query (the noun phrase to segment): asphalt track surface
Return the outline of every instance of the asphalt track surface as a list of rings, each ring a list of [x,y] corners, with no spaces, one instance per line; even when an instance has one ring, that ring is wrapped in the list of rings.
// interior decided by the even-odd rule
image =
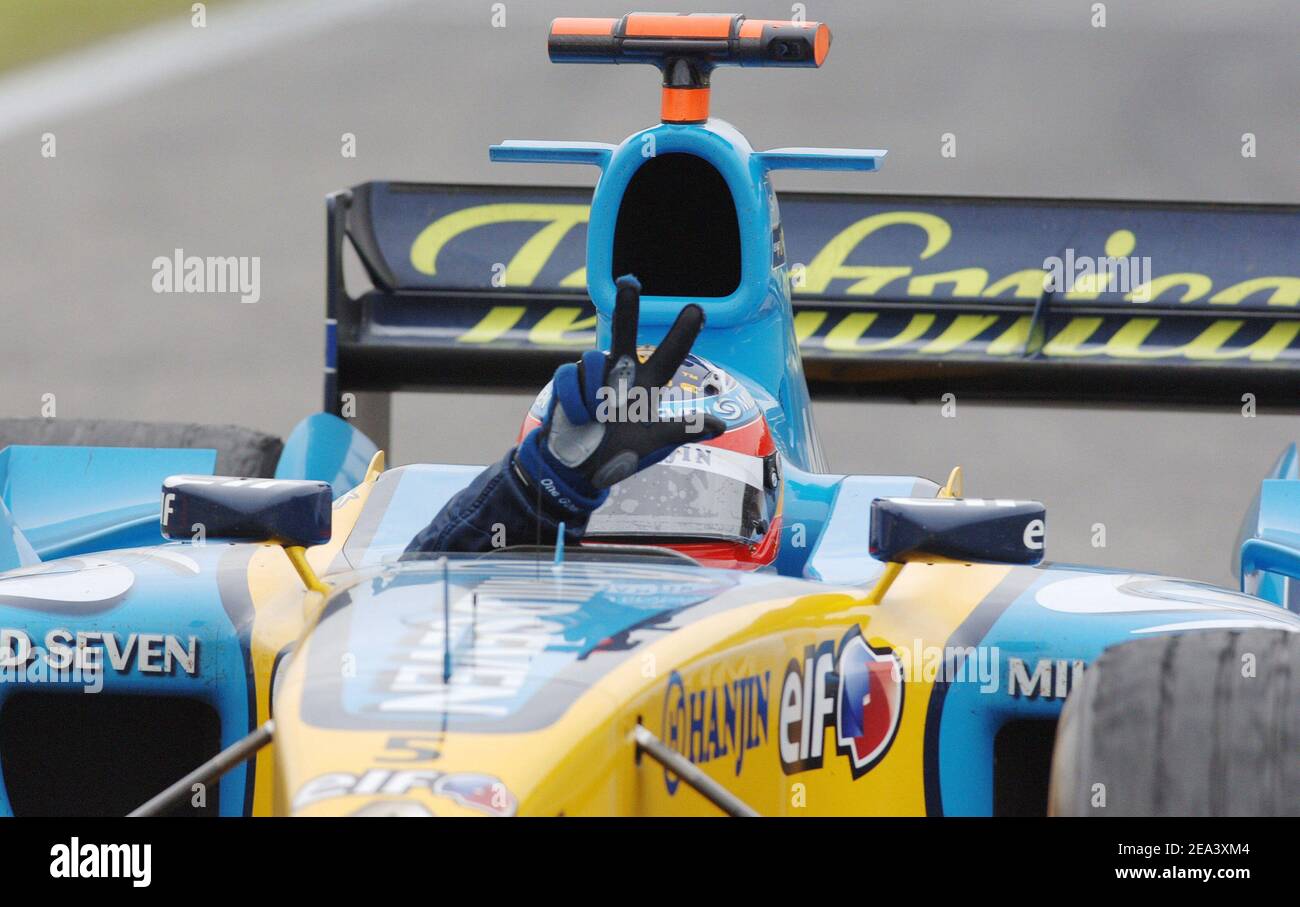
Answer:
[[[58,416],[238,423],[285,435],[300,416],[319,406],[323,300],[323,195],[373,177],[466,182],[591,184],[586,169],[488,164],[485,146],[505,138],[620,140],[657,116],[657,74],[645,67],[560,68],[545,61],[544,33],[551,17],[681,8],[681,3],[505,0],[506,28],[492,28],[490,3],[383,0],[258,0],[210,12],[207,30],[189,28],[187,0],[172,24],[152,31],[127,50],[115,44],[0,81],[0,269],[5,327],[0,332],[0,416],[32,416],[53,393]],[[1092,27],[1090,2],[851,2],[809,2],[807,16],[831,22],[836,41],[823,71],[723,71],[714,79],[714,113],[738,125],[757,147],[806,144],[889,148],[885,170],[871,175],[781,174],[777,189],[1294,202],[1300,199],[1298,22],[1293,1],[1138,0],[1106,3],[1106,28]],[[942,476],[960,462],[970,495],[1038,498],[1049,507],[1049,554],[1053,559],[1145,568],[1225,583],[1236,524],[1261,475],[1286,443],[1300,436],[1300,417],[1286,414],[990,405],[958,401],[957,418],[942,418],[938,402],[821,403],[816,416],[834,471]],[[487,462],[510,444],[528,401],[526,394],[399,395],[394,408],[396,461]],[[261,256],[262,299],[247,306],[232,296],[158,295],[151,291],[152,260],[179,247],[198,255]],[[787,18],[790,4],[755,1],[731,5],[755,16]],[[957,135],[957,158],[940,156],[940,135]],[[1258,157],[1240,156],[1243,132],[1257,135]],[[339,154],[344,132],[357,135],[357,158]],[[40,156],[43,133],[56,136],[57,157]],[[1106,547],[1093,547],[1096,523],[1105,525]]]

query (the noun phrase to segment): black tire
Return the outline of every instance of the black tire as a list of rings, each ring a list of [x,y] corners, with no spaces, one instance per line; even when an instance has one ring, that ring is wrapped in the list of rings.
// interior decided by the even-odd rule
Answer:
[[[1107,649],[1087,670],[1070,694],[1057,728],[1049,795],[1049,813],[1064,816],[1300,816],[1300,633],[1254,629],[1190,632],[1129,642]],[[1253,657],[1254,676],[1244,676],[1249,657]]]
[[[283,446],[280,438],[236,426],[216,426],[193,423],[162,423],[85,419],[0,419],[0,449],[13,444],[36,445],[71,445],[145,448],[149,447],[210,448],[217,450],[216,474],[246,477],[269,477],[273,475]]]

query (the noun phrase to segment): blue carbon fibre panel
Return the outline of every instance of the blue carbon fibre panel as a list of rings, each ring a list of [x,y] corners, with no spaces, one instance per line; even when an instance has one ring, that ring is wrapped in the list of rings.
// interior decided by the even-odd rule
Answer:
[[[888,151],[876,149],[847,149],[804,147],[788,147],[754,153],[765,170],[841,171],[853,171],[870,172],[878,170]]]
[[[846,476],[837,484],[828,519],[823,529],[816,535],[809,534],[810,540],[815,539],[815,544],[802,573],[807,578],[835,584],[861,584],[874,581],[885,568],[885,564],[870,557],[868,553],[869,510],[872,501],[879,497],[935,496],[939,488],[934,483],[918,477],[904,476]]]
[[[602,168],[606,166],[616,146],[605,143],[593,142],[570,142],[515,140],[507,140],[501,144],[489,147],[489,159],[495,162],[568,164],[592,165]]]
[[[1266,479],[1261,483],[1260,508],[1257,538],[1300,549],[1300,481],[1293,479]]]
[[[344,420],[332,414],[321,412],[307,417],[298,423],[286,442],[275,471],[275,477],[283,479],[307,479],[331,483],[335,500],[362,482],[369,463],[378,449],[371,440]]]
[[[1300,613],[1300,582],[1280,571],[1267,569],[1242,569],[1242,557],[1245,547],[1254,539],[1265,540],[1271,546],[1281,545],[1295,549],[1300,557],[1300,452],[1293,442],[1281,454],[1264,478],[1242,521],[1233,555],[1233,573],[1238,577],[1240,589]],[[1275,564],[1282,562],[1271,556],[1270,561]]]
[[[94,695],[94,675],[51,670],[51,633],[55,644],[68,639],[75,647],[78,634],[88,634],[87,647],[101,654],[103,692],[155,696],[183,696],[210,703],[221,718],[221,746],[229,746],[250,732],[252,679],[248,671],[247,648],[252,615],[247,603],[246,559],[253,546],[172,544],[55,561],[0,577],[0,629],[21,633],[31,642],[31,659],[20,668],[15,663],[18,646],[12,642],[1,655],[5,682],[0,683],[0,710],[15,692],[36,690],[74,695]],[[172,660],[170,673],[144,668],[160,664],[142,651],[141,634],[156,634],[196,653],[193,674],[179,660]],[[226,816],[244,813],[248,766],[226,774],[220,785],[220,813]],[[11,814],[8,797],[0,778],[0,814]]]
[[[37,446],[15,445],[0,451],[0,495],[15,522],[42,560],[94,551],[164,543],[158,526],[160,491],[163,479],[173,474],[212,474],[217,453],[210,449],[142,449],[113,447]]]
[[[38,556],[17,525],[4,502],[0,496],[0,572],[22,567],[33,566],[40,562]]]
[[[785,487],[780,545],[776,562],[778,572],[787,576],[805,576],[805,567],[829,516],[841,476],[807,472],[783,463]]]

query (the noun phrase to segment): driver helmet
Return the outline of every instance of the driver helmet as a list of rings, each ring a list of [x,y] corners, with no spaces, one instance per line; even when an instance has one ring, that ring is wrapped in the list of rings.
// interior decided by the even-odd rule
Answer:
[[[780,460],[769,426],[758,404],[738,379],[692,353],[677,370],[659,401],[659,414],[690,419],[695,412],[711,413],[727,424],[724,433],[708,441],[683,443],[665,459],[613,485],[606,501],[591,514],[582,544],[616,544],[649,545],[674,549],[710,566],[752,570],[772,564],[778,553],[783,499]],[[523,422],[517,442],[542,423],[549,405],[552,389],[549,382],[536,398]],[[637,356],[644,362],[654,347],[639,347]]]

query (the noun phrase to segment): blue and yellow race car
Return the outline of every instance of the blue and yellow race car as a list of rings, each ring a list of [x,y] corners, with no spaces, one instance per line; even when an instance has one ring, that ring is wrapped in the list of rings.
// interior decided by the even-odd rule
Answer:
[[[778,200],[769,175],[781,169],[874,171],[885,152],[798,147],[759,151],[709,111],[711,77],[720,66],[820,66],[830,50],[827,26],[722,15],[630,15],[615,19],[556,19],[548,43],[557,63],[656,65],[663,73],[661,122],[618,143],[509,141],[490,149],[494,160],[594,165],[600,173],[594,192],[372,182],[329,196],[326,404],[283,443],[231,429],[144,427],[122,447],[91,425],[76,438],[30,435],[0,456],[0,811],[15,815],[168,814],[281,815],[1296,815],[1300,802],[1300,465],[1293,445],[1265,480],[1247,518],[1239,551],[1240,591],[1153,575],[1043,563],[1047,516],[1038,502],[966,496],[960,467],[939,483],[919,477],[827,473],[812,417],[811,391],[1030,394],[1211,399],[1246,374],[1259,394],[1294,392],[1298,351],[1288,209],[799,195]],[[481,468],[424,464],[385,469],[383,393],[432,386],[540,386],[559,362],[610,343],[618,275],[641,279],[640,345],[657,345],[685,303],[699,304],[708,320],[673,384],[728,424],[727,443],[691,445],[656,468],[683,490],[671,501],[616,486],[579,546],[506,539],[492,552],[402,555],[413,537]],[[1185,268],[1149,279],[1141,307],[1097,278],[1058,291],[1039,264],[1067,240],[1123,258],[1137,235]],[[354,297],[342,277],[349,244],[373,286]],[[1179,381],[1142,379],[1176,362]],[[362,393],[369,436],[350,418]],[[546,390],[523,427],[545,411]]]

